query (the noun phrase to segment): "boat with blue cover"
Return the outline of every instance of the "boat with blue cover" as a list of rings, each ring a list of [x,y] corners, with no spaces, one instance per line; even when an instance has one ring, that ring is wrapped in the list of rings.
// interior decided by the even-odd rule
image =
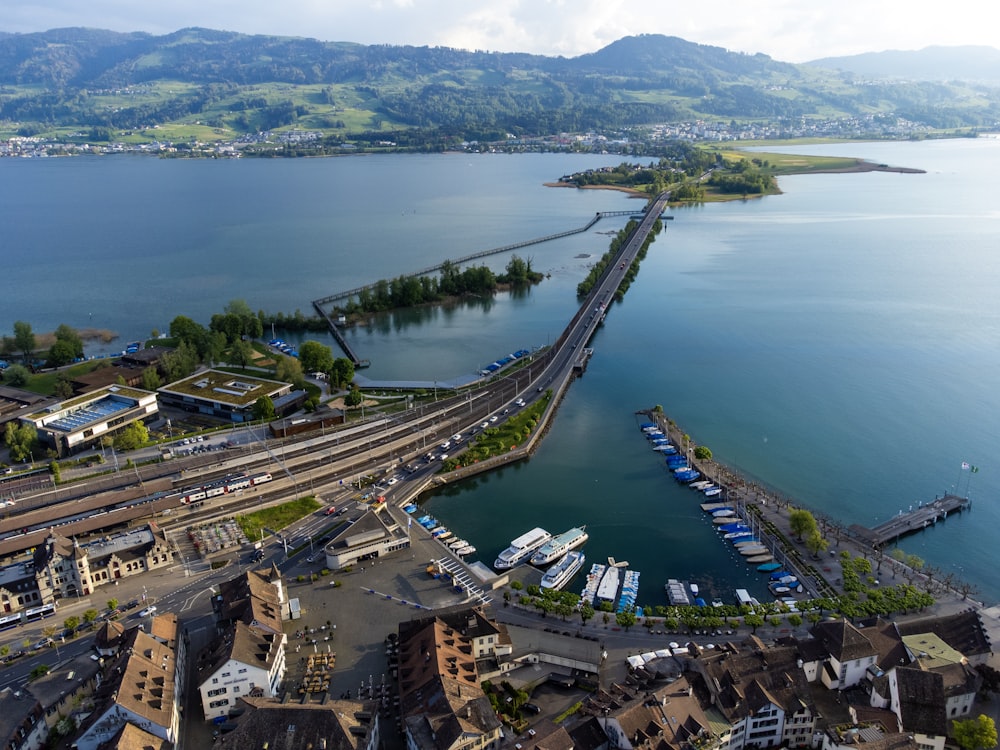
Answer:
[[[767,562],[769,563],[762,564],[757,567],[758,572],[767,572],[769,573],[775,571],[780,570],[783,564],[776,562]]]

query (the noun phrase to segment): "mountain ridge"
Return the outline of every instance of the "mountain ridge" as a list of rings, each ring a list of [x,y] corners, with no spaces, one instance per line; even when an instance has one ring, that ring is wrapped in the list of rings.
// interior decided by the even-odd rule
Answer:
[[[636,128],[656,123],[703,119],[763,119],[771,122],[803,118],[858,117],[889,113],[934,128],[982,126],[1000,120],[1000,96],[995,90],[938,81],[857,85],[842,72],[777,61],[766,55],[740,53],[656,33],[624,37],[592,53],[571,57],[461,50],[447,47],[375,45],[243,33],[191,27],[161,35],[72,27],[28,34],[0,34],[0,132],[34,135],[66,128],[90,129],[93,138],[175,124],[199,138],[231,136],[285,127],[315,129],[345,140],[367,133],[410,131],[434,132],[443,138],[494,139],[514,135]]]

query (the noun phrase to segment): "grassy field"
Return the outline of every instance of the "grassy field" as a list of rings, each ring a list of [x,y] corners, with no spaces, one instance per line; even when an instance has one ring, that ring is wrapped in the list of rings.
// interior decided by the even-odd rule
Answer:
[[[248,539],[257,540],[261,538],[262,531],[268,534],[264,529],[278,531],[300,519],[318,510],[323,505],[313,496],[307,496],[276,506],[262,509],[248,514],[237,516],[236,521]]]

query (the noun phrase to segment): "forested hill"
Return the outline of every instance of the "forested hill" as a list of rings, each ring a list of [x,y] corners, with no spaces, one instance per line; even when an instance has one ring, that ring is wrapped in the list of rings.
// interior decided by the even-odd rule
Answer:
[[[988,125],[1000,119],[999,92],[958,83],[854,84],[843,73],[775,61],[764,55],[741,54],[657,34],[624,38],[592,54],[571,58],[426,47],[371,45],[242,34],[193,28],[162,36],[73,28],[30,34],[0,34],[0,133],[43,134],[66,128],[89,129],[92,135],[183,125],[193,138],[230,137],[286,126],[320,131],[346,140],[361,134],[435,132],[468,139],[613,129],[681,120],[831,117],[887,112],[934,127]]]

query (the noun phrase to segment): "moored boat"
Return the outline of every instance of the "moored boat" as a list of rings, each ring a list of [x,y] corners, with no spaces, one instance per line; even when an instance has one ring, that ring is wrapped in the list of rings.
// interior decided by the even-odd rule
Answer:
[[[508,569],[516,566],[531,557],[532,553],[552,538],[552,534],[539,527],[537,527],[511,541],[509,545],[497,558],[493,566],[498,569]]]
[[[530,564],[538,566],[544,566],[562,558],[566,553],[583,545],[589,538],[584,526],[572,528],[556,536],[551,538],[539,547],[530,558]]]
[[[542,577],[541,588],[561,589],[583,567],[585,560],[584,552],[574,551],[569,551],[560,560],[550,567]]]
[[[780,570],[783,564],[776,562],[769,562],[758,566],[757,570],[761,572],[771,572]]]

